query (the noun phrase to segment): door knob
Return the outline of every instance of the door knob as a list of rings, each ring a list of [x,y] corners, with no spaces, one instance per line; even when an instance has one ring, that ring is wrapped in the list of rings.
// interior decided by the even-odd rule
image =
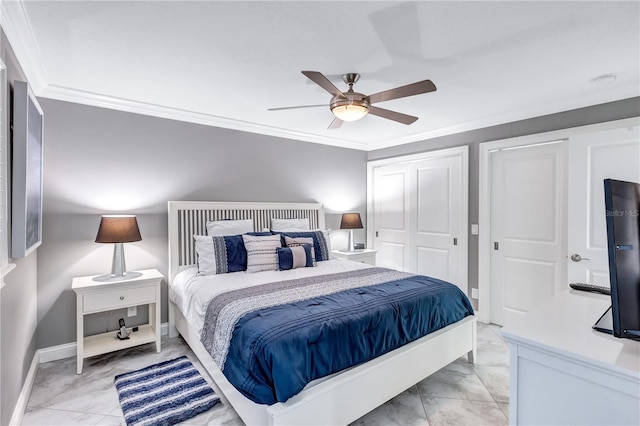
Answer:
[[[570,259],[575,262],[579,262],[583,260],[591,260],[588,258],[584,258],[579,255],[580,254],[575,253],[570,256]]]

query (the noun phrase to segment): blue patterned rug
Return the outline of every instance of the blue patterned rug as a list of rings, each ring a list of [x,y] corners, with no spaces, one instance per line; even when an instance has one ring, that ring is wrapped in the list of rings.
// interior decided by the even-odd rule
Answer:
[[[218,397],[185,355],[178,358],[149,366],[143,369],[115,376],[115,384],[127,426],[158,425],[172,425],[182,422],[210,409],[219,401]]]

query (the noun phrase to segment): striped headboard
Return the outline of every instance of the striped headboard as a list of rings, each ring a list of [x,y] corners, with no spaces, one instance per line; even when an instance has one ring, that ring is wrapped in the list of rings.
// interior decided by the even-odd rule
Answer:
[[[169,282],[171,282],[176,274],[183,269],[196,263],[196,256],[193,235],[206,235],[206,222],[211,221],[229,219],[253,219],[254,225],[254,231],[260,231],[264,228],[270,228],[270,218],[309,218],[310,229],[325,229],[325,223],[324,210],[322,204],[310,203],[269,203],[247,202],[205,202],[183,201],[169,201],[168,206],[169,253]]]

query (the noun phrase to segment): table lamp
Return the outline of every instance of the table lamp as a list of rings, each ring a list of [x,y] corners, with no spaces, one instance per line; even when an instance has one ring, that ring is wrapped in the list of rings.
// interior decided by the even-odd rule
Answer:
[[[362,221],[359,213],[343,213],[341,220],[340,229],[349,229],[348,246],[347,250],[351,252],[355,251],[354,246],[353,229],[362,229],[363,227]]]
[[[135,215],[103,215],[99,227],[95,242],[100,243],[114,243],[114,250],[111,274],[111,278],[122,278],[127,275],[126,270],[123,243],[134,242],[142,240]]]

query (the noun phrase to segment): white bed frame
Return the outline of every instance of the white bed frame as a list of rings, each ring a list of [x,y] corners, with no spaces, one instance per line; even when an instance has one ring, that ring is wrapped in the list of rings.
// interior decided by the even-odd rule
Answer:
[[[224,376],[201,343],[199,337],[176,306],[169,302],[169,332],[171,337],[181,334],[213,379],[215,389],[223,400],[229,402],[247,425],[345,425],[359,418],[463,355],[467,355],[469,362],[473,364],[476,354],[476,318],[471,316],[370,361],[326,378],[314,381],[299,393],[284,403],[277,403],[270,406],[257,404],[244,397]],[[324,211],[322,205],[310,203],[248,203],[188,202],[169,202],[169,286],[178,272],[195,263],[195,253],[192,234],[206,234],[206,222],[211,220],[232,219],[253,219],[255,232],[270,227],[270,218],[309,218],[311,229],[325,229]]]

